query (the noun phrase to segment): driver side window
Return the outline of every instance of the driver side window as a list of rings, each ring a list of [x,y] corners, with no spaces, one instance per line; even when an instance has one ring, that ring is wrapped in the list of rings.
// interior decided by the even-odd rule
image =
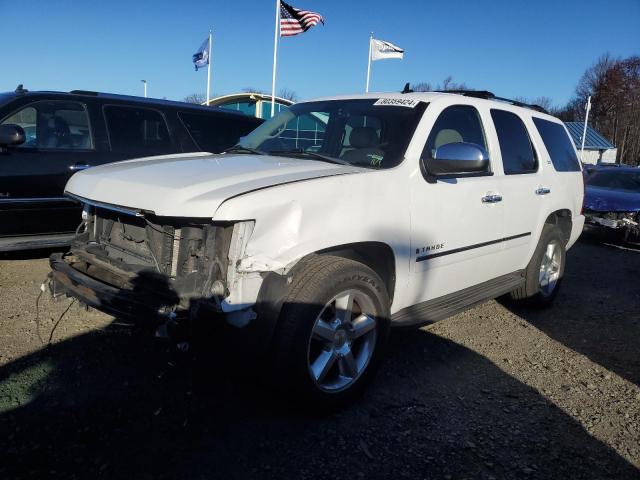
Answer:
[[[8,125],[8,124],[21,126],[25,133],[25,142],[22,144],[17,146],[17,148],[26,147],[37,147],[37,141],[36,122],[37,113],[35,107],[29,106],[13,114],[7,118],[2,123],[2,125]]]
[[[456,105],[444,109],[440,114],[431,130],[422,155],[423,158],[435,158],[435,153],[437,149],[446,144],[463,142],[476,144],[486,150],[487,148],[485,137],[479,113],[474,107],[467,105]]]
[[[57,101],[40,101],[32,103],[4,119],[1,124],[13,124],[22,127],[25,132],[26,140],[19,148],[64,149],[82,150],[93,149],[93,144],[90,129],[88,115],[85,106],[77,102]]]

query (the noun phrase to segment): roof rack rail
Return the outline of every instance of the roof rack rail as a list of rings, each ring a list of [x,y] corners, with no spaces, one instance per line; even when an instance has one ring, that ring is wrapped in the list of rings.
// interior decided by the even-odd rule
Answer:
[[[505,98],[501,97],[496,97],[493,99],[500,101],[512,104],[512,105],[531,109],[538,111],[542,113],[548,114],[548,111],[542,107],[537,105],[529,104],[510,99]]]
[[[85,95],[94,96],[98,96],[98,92],[93,91],[79,90],[73,90],[69,92],[70,94]]]
[[[457,89],[452,90],[441,90],[437,92],[442,93],[448,93],[457,94],[470,97],[486,99],[494,99],[497,97],[493,93],[488,91],[475,90]]]
[[[491,92],[487,91],[465,90],[441,90],[440,93],[448,93],[457,94],[470,97],[501,101],[507,103],[517,106],[532,109],[539,112],[548,114],[548,111],[542,107],[537,105],[527,104],[519,101],[497,96]]]

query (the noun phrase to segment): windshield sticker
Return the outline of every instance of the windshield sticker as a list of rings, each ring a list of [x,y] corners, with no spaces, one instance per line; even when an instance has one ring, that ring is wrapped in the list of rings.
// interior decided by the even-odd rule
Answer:
[[[372,105],[377,106],[400,106],[404,107],[413,108],[419,104],[420,100],[410,99],[383,98],[382,98],[378,100]]]
[[[375,167],[379,167],[382,165],[382,161],[384,157],[381,155],[374,154],[370,153],[371,154],[367,154],[367,156],[370,160],[370,165]]]

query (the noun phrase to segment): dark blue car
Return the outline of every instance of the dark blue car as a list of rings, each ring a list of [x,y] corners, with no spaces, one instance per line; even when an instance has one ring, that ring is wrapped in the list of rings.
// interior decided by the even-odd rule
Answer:
[[[610,233],[617,234],[622,240],[632,242],[640,242],[640,168],[627,166],[612,166],[593,167],[585,169],[585,188],[584,211],[588,227],[600,229]]]

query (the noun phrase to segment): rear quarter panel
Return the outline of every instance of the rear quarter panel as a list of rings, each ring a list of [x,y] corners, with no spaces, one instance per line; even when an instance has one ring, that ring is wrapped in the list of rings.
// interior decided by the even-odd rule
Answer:
[[[532,141],[539,157],[540,168],[542,172],[542,182],[551,189],[551,194],[544,196],[540,209],[537,213],[536,229],[534,238],[539,239],[545,223],[548,217],[555,212],[568,210],[571,216],[572,230],[567,249],[576,241],[582,230],[585,218],[581,215],[584,193],[582,170],[568,172],[556,171],[541,136],[530,117],[526,123],[530,131]],[[537,241],[533,243],[526,262],[523,266],[524,268],[532,256],[537,245]],[[540,116],[540,118],[562,124],[558,119],[550,116]],[[579,158],[572,140],[570,140],[576,157]],[[569,133],[563,125],[566,135],[570,138]]]

